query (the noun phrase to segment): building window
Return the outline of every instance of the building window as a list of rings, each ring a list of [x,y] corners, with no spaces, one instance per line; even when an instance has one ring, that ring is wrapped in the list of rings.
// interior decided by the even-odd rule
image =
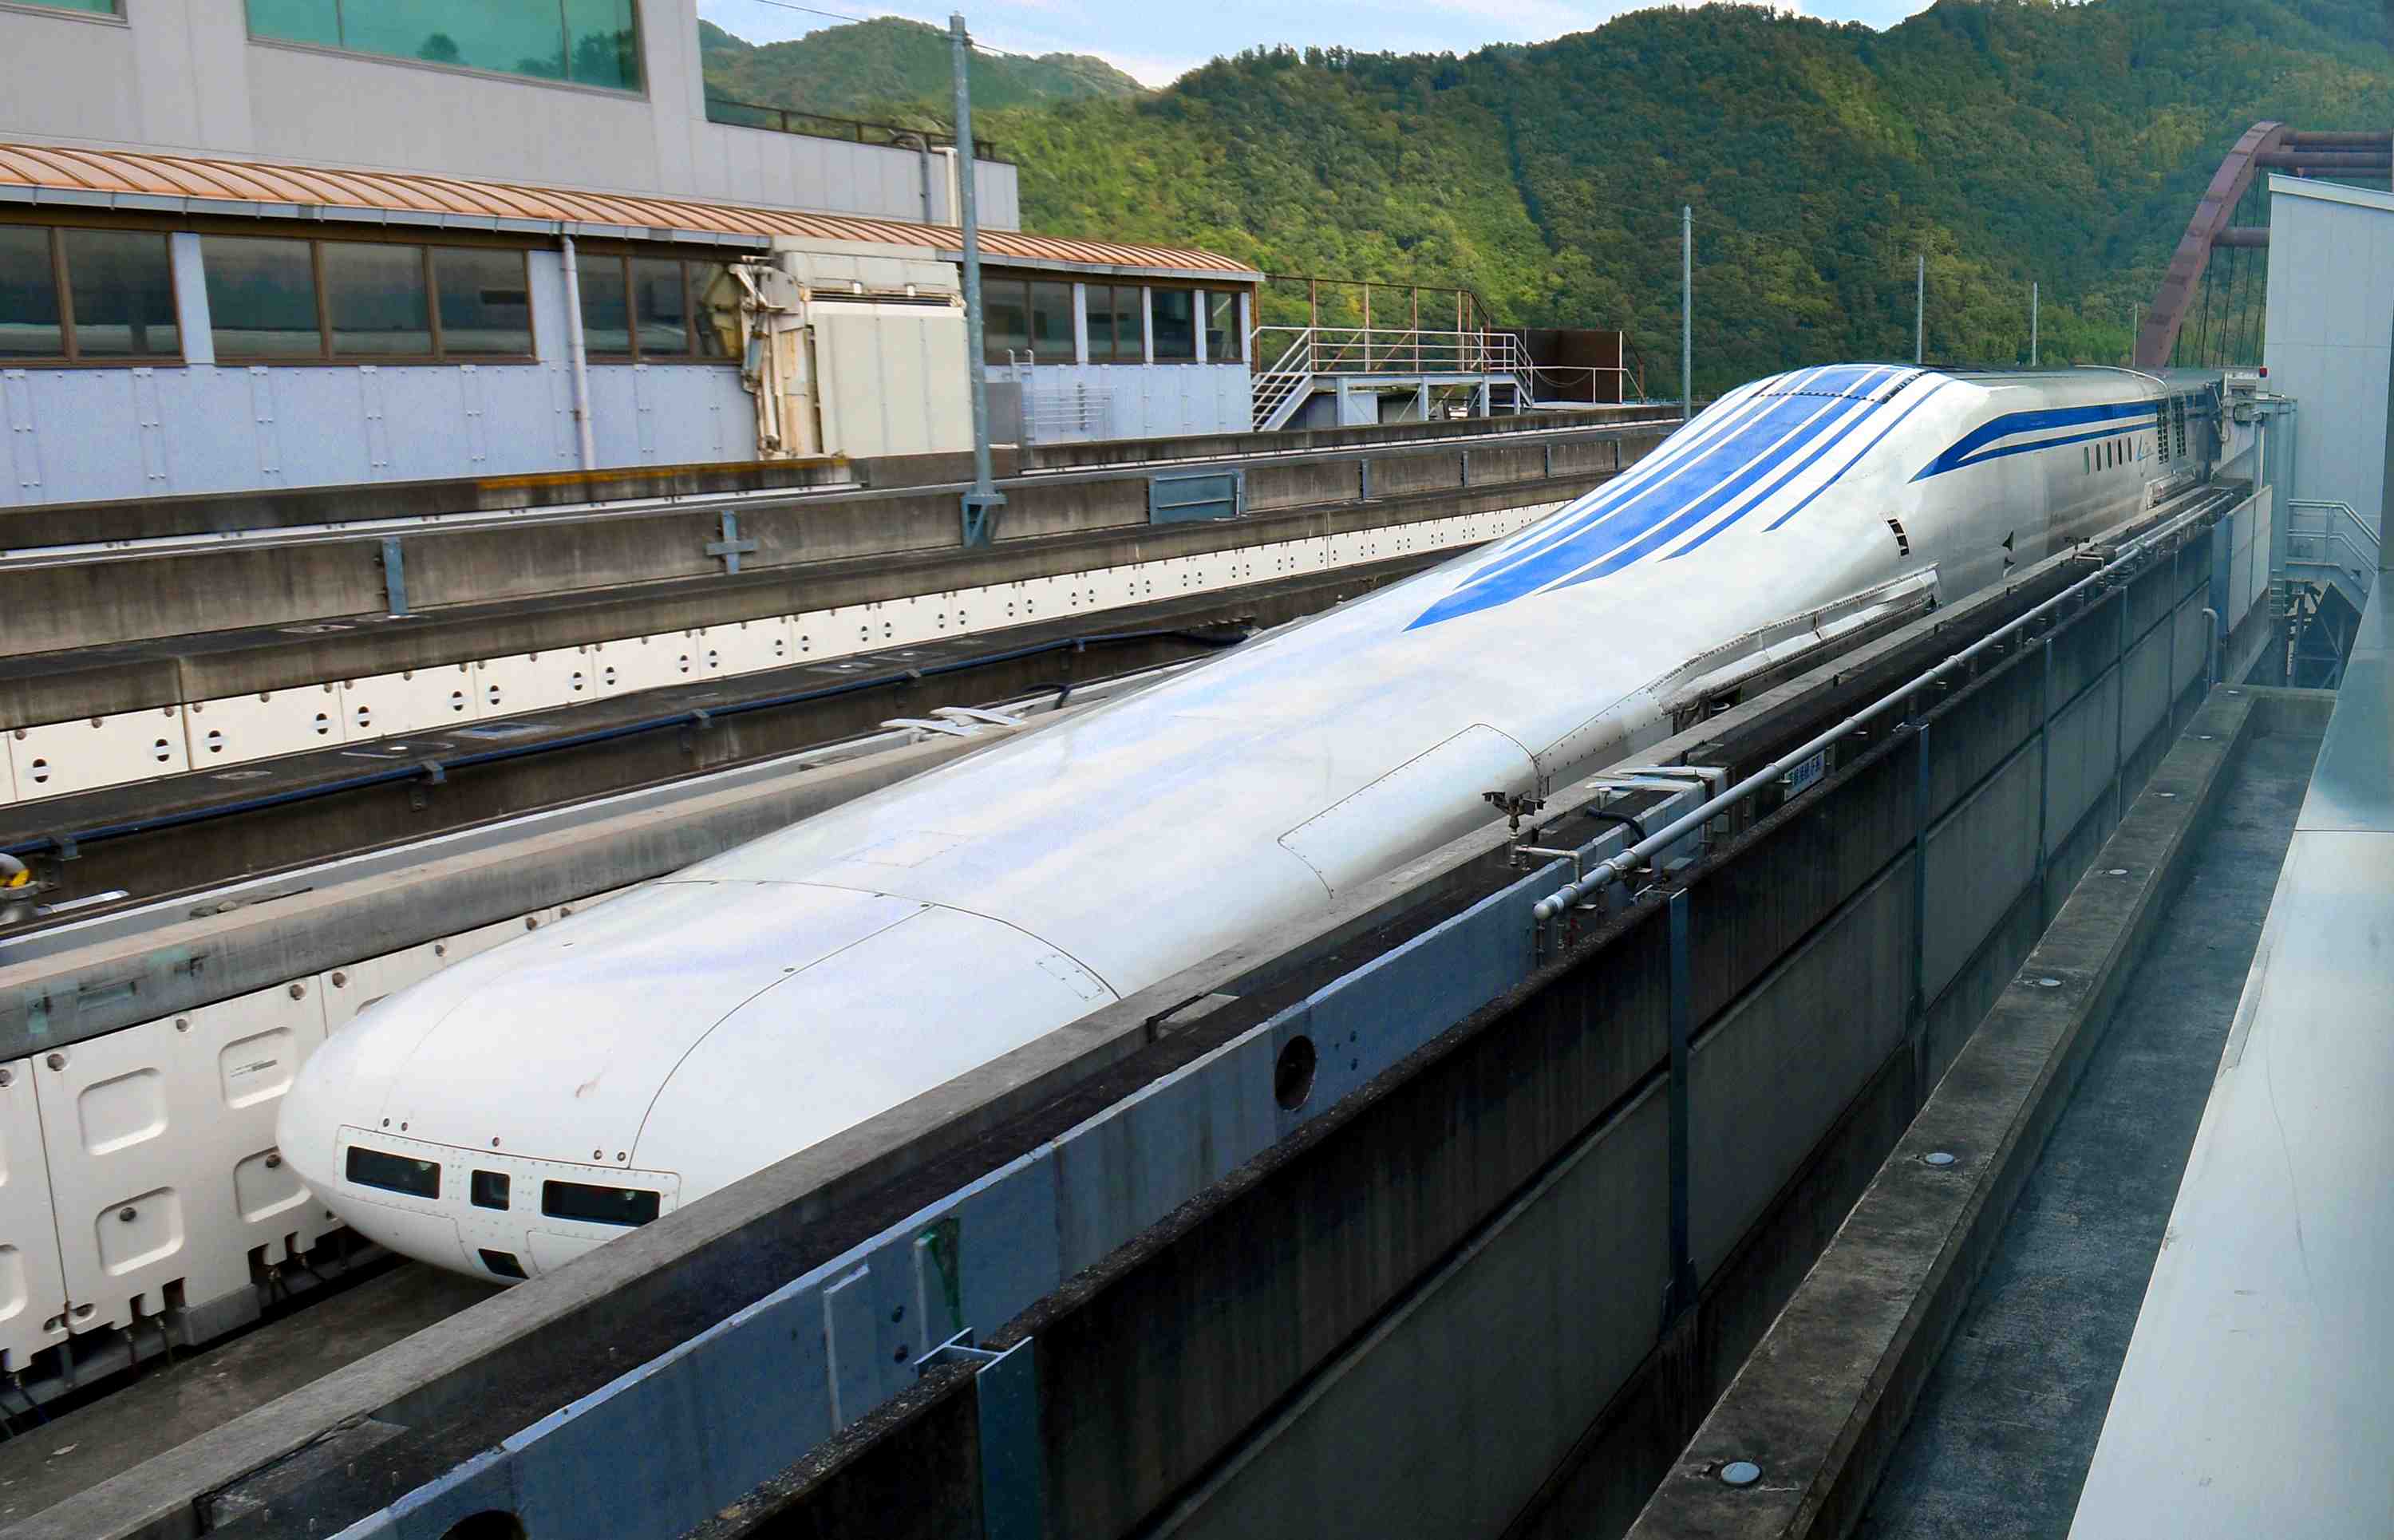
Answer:
[[[519,250],[212,235],[203,237],[202,251],[216,349],[220,360],[256,362],[335,361],[417,362],[502,357],[529,359],[533,353],[525,252]]]
[[[1141,287],[1135,285],[1114,285],[1090,284],[1085,287],[1089,332],[1089,362],[1145,362],[1145,323]]]
[[[533,349],[526,256],[522,251],[461,248],[433,248],[433,270],[443,352],[450,356],[532,356]]]
[[[15,0],[20,4],[108,16],[121,15],[121,0]]]
[[[985,278],[982,286],[984,359],[993,364],[1028,362],[1035,363],[1069,363],[1075,361],[1072,291],[1071,283],[1002,277]]]
[[[1155,362],[1194,362],[1197,356],[1196,337],[1198,296],[1194,290],[1157,288],[1149,291]]]
[[[167,241],[163,232],[7,226],[0,228],[0,358],[103,362],[179,359],[181,350]]]
[[[1243,362],[1244,339],[1239,318],[1239,295],[1235,292],[1206,291],[1204,296],[1207,318],[1205,358],[1212,362]]]
[[[437,64],[630,91],[641,88],[636,0],[248,0],[249,31],[253,38],[306,44]]]
[[[739,291],[726,263],[715,260],[585,254],[577,264],[585,351],[592,356],[627,357],[643,361],[730,361],[736,350]]]

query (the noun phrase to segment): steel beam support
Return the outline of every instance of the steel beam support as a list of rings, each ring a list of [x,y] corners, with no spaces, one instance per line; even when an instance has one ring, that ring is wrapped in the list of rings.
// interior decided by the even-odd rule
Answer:
[[[410,614],[405,579],[404,557],[401,540],[395,536],[384,537],[380,544],[380,558],[386,591],[387,612],[394,618]]]
[[[984,1540],[1044,1540],[1047,1533],[1045,1463],[1034,1339],[1027,1339],[981,1363],[975,1375]]]
[[[2050,769],[2050,736],[2052,717],[2053,645],[2050,630],[2042,641],[2039,691],[2038,772],[2039,790],[2033,868],[2038,889],[2040,929],[2049,919],[2045,906],[2045,880],[2047,865],[2048,819],[2051,801]]]

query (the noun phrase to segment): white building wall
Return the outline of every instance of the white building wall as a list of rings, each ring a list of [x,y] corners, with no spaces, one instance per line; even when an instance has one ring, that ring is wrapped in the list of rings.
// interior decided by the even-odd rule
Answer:
[[[2280,483],[2279,495],[2348,503],[2364,521],[2375,525],[2384,499],[2385,455],[2388,421],[2389,355],[2394,353],[2394,195],[2281,175],[2272,177],[2265,355],[2270,390],[2294,398],[2297,411],[2292,484]]]
[[[695,0],[639,0],[645,89],[637,95],[247,38],[245,0],[125,0],[124,20],[0,4],[0,55],[11,62],[0,88],[0,138],[435,173],[669,196],[706,198],[914,220],[924,217],[924,170],[915,151],[707,123],[697,47]],[[981,219],[992,228],[1019,229],[1019,179],[1013,166],[981,162],[976,184]],[[934,162],[933,204],[943,220],[947,200]]]
[[[577,467],[560,256],[538,251],[531,255],[536,362],[531,364],[217,366],[209,347],[205,288],[178,274],[178,309],[189,350],[183,366],[89,369],[25,367],[0,370],[0,402],[8,430],[0,438],[0,506],[571,470]],[[753,403],[731,365],[593,363],[588,367],[594,441],[598,466],[613,467],[752,460],[756,453]],[[178,268],[191,273],[194,238],[178,237]]]
[[[1253,431],[1253,386],[1249,368],[1243,362],[1222,364],[1180,362],[1139,364],[1040,364],[1033,368],[993,366],[987,372],[992,382],[1021,385],[1024,437],[1031,441],[1061,441]]]

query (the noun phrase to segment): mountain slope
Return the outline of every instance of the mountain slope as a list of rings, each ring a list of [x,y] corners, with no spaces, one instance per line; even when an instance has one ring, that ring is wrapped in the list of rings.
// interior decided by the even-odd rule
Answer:
[[[702,62],[710,96],[837,116],[856,116],[913,103],[945,104],[951,94],[950,46],[945,32],[920,22],[885,18],[823,29],[795,40],[757,46],[702,20],[700,26]],[[1032,58],[975,53],[970,83],[977,110],[1096,97],[1144,95],[1140,83],[1094,57],[1059,53]]]
[[[2045,358],[2116,362],[2208,176],[2234,137],[2263,116],[2323,129],[2394,123],[2394,77],[2376,0],[1943,0],[1884,33],[1731,5],[1642,11],[1547,45],[1494,46],[1459,58],[1269,49],[1211,63],[1161,92],[993,111],[982,127],[1021,163],[1024,223],[1033,229],[1206,244],[1274,270],[1471,284],[1517,323],[1622,324],[1642,347],[1655,391],[1676,390],[1679,204],[1696,209],[1698,385],[1707,391],[1774,368],[1840,356],[1910,356],[1914,252],[1930,254],[1929,356],[1942,361],[2024,361],[2030,279],[2042,281]]]

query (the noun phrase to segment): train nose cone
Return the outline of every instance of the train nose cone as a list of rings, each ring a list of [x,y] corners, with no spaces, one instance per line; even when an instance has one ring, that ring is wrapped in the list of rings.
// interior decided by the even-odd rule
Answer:
[[[469,1173],[478,1166],[528,1161],[625,1169],[650,1107],[677,1064],[726,1015],[794,972],[921,912],[920,903],[845,890],[765,882],[670,881],[651,885],[469,959],[369,1009],[310,1059],[286,1099],[282,1120],[288,1157],[325,1204],[361,1231],[419,1259],[469,1271],[475,1265],[455,1221],[474,1231],[501,1217],[469,1207]],[[351,1169],[380,1155],[437,1164],[447,1172],[436,1193],[392,1189],[392,1168]],[[519,1220],[511,1208],[506,1223],[535,1220],[536,1196]]]

